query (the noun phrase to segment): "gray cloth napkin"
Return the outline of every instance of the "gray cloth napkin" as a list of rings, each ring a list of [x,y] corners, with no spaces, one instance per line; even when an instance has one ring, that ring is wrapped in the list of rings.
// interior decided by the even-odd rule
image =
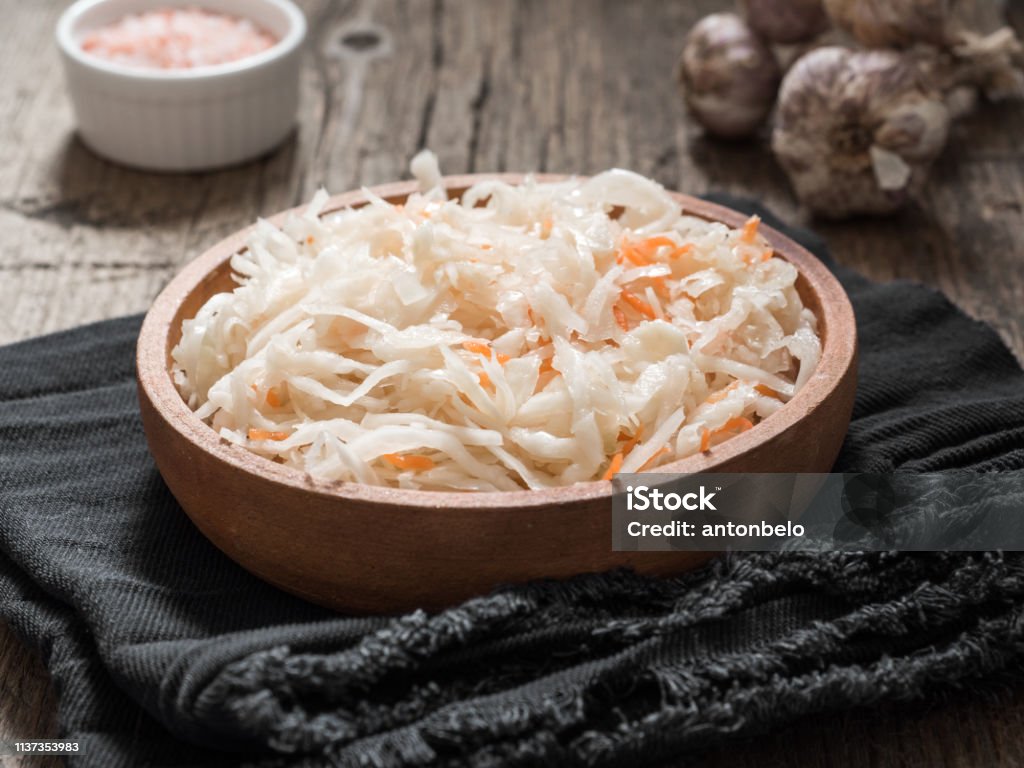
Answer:
[[[723,559],[684,577],[656,580],[621,572],[510,587],[434,615],[350,619],[307,604],[255,579],[222,555],[195,530],[166,489],[147,451],[138,414],[133,370],[137,315],[0,348],[0,614],[43,653],[58,689],[60,734],[82,744],[72,766],[355,765],[645,765],[782,725],[809,714],[926,695],[1017,673],[1024,653],[1024,559],[1011,554],[755,554]],[[855,306],[861,341],[860,383],[854,417],[837,470],[1024,469],[1024,374],[992,329],[967,318],[938,293],[907,283],[877,285],[837,268]],[[805,232],[790,233],[827,259],[821,241]]]

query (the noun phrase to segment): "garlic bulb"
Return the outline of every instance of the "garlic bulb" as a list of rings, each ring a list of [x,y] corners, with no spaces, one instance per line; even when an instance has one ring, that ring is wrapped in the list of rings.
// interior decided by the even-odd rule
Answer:
[[[945,44],[948,32],[947,27],[951,19],[951,6],[958,0],[823,0],[829,15],[836,25],[850,34],[862,44],[872,47],[905,46],[919,41],[940,45]]]
[[[904,47],[919,43],[926,43],[942,47],[954,45],[963,41],[965,33],[989,34],[1004,25],[1004,2],[1000,0],[824,0],[826,9],[833,22],[868,47]]]
[[[687,105],[694,116],[711,134],[734,139],[754,133],[764,121],[774,103],[780,77],[780,71],[771,51],[736,14],[720,13],[705,17],[690,32],[679,63],[678,75]]]
[[[782,83],[772,144],[775,155],[787,173],[799,198],[814,212],[829,217],[889,213],[902,207],[925,182],[931,161],[944,149],[950,118],[941,94],[926,80],[910,58],[895,51],[855,51],[833,46],[813,50],[796,63]]]
[[[829,21],[822,4],[822,0],[741,0],[740,5],[747,23],[755,33],[772,42],[782,44],[791,44],[805,42],[814,38],[828,29]]]
[[[898,46],[913,50],[915,57],[929,69],[939,72],[936,84],[945,91],[955,89],[956,111],[963,114],[971,110],[968,106],[979,90],[992,100],[1024,97],[1024,47],[1013,30],[1005,25],[1005,0],[825,0],[826,9],[835,23],[866,46]],[[924,62],[929,57],[936,59],[935,63]]]

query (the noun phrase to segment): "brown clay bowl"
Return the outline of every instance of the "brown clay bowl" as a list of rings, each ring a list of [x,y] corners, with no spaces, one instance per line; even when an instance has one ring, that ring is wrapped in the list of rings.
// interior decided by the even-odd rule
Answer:
[[[180,339],[181,326],[212,294],[233,289],[228,260],[244,247],[245,230],[223,240],[184,268],[156,300],[145,319],[138,342],[137,361],[140,406],[150,450],[170,490],[197,527],[227,555],[259,577],[313,602],[347,611],[375,613],[446,606],[504,584],[548,577],[556,578],[626,566],[647,574],[673,574],[704,563],[712,554],[691,552],[614,552],[611,548],[610,482],[600,481],[551,490],[490,493],[426,492],[344,483],[320,482],[226,442],[189,410],[172,383],[170,351]],[[818,316],[824,352],[816,373],[790,402],[757,426],[703,454],[663,466],[661,472],[825,472],[830,469],[849,424],[855,388],[856,337],[853,312],[844,291],[825,266],[796,243],[766,226],[762,231],[779,254],[799,269],[798,289],[806,305]],[[683,211],[738,227],[745,215],[681,194],[674,195]],[[416,188],[412,182],[380,186],[373,191],[387,200],[400,203]],[[485,176],[447,177],[448,194],[454,198]],[[358,191],[333,197],[326,211],[365,203],[364,193]],[[505,174],[499,178],[518,184],[522,175]]]

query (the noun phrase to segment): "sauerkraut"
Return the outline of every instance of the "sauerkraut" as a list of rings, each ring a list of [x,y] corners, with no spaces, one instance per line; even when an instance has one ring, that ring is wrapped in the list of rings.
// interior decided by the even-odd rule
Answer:
[[[457,200],[447,199],[434,155],[424,152],[411,163],[421,191],[396,206],[366,191],[369,204],[320,216],[328,196],[320,190],[306,210],[278,227],[260,220],[231,264],[239,287],[214,296],[183,327],[182,339],[172,352],[175,382],[190,407],[226,440],[321,479],[421,489],[479,491],[536,489],[607,478],[618,472],[644,471],[707,450],[771,417],[813,374],[821,351],[815,316],[800,302],[794,266],[775,256],[752,217],[741,230],[680,213],[680,206],[655,182],[623,169],[556,183],[481,181]]]

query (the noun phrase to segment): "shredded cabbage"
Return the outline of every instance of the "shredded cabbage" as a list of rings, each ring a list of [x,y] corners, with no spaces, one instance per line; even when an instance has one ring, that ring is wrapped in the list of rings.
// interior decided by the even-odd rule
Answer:
[[[615,169],[587,179],[513,186],[493,180],[477,184],[459,200],[447,200],[435,156],[424,151],[411,162],[421,191],[397,206],[369,194],[369,204],[320,216],[329,196],[319,191],[306,211],[277,228],[261,220],[231,263],[239,287],[213,297],[183,327],[182,341],[173,349],[175,382],[191,408],[225,439],[320,478],[417,489],[510,490],[558,486],[610,476],[614,471],[643,471],[712,447],[770,416],[810,378],[822,349],[814,315],[800,302],[794,266],[775,256],[752,219],[740,230],[686,215],[660,185],[634,173]]]

